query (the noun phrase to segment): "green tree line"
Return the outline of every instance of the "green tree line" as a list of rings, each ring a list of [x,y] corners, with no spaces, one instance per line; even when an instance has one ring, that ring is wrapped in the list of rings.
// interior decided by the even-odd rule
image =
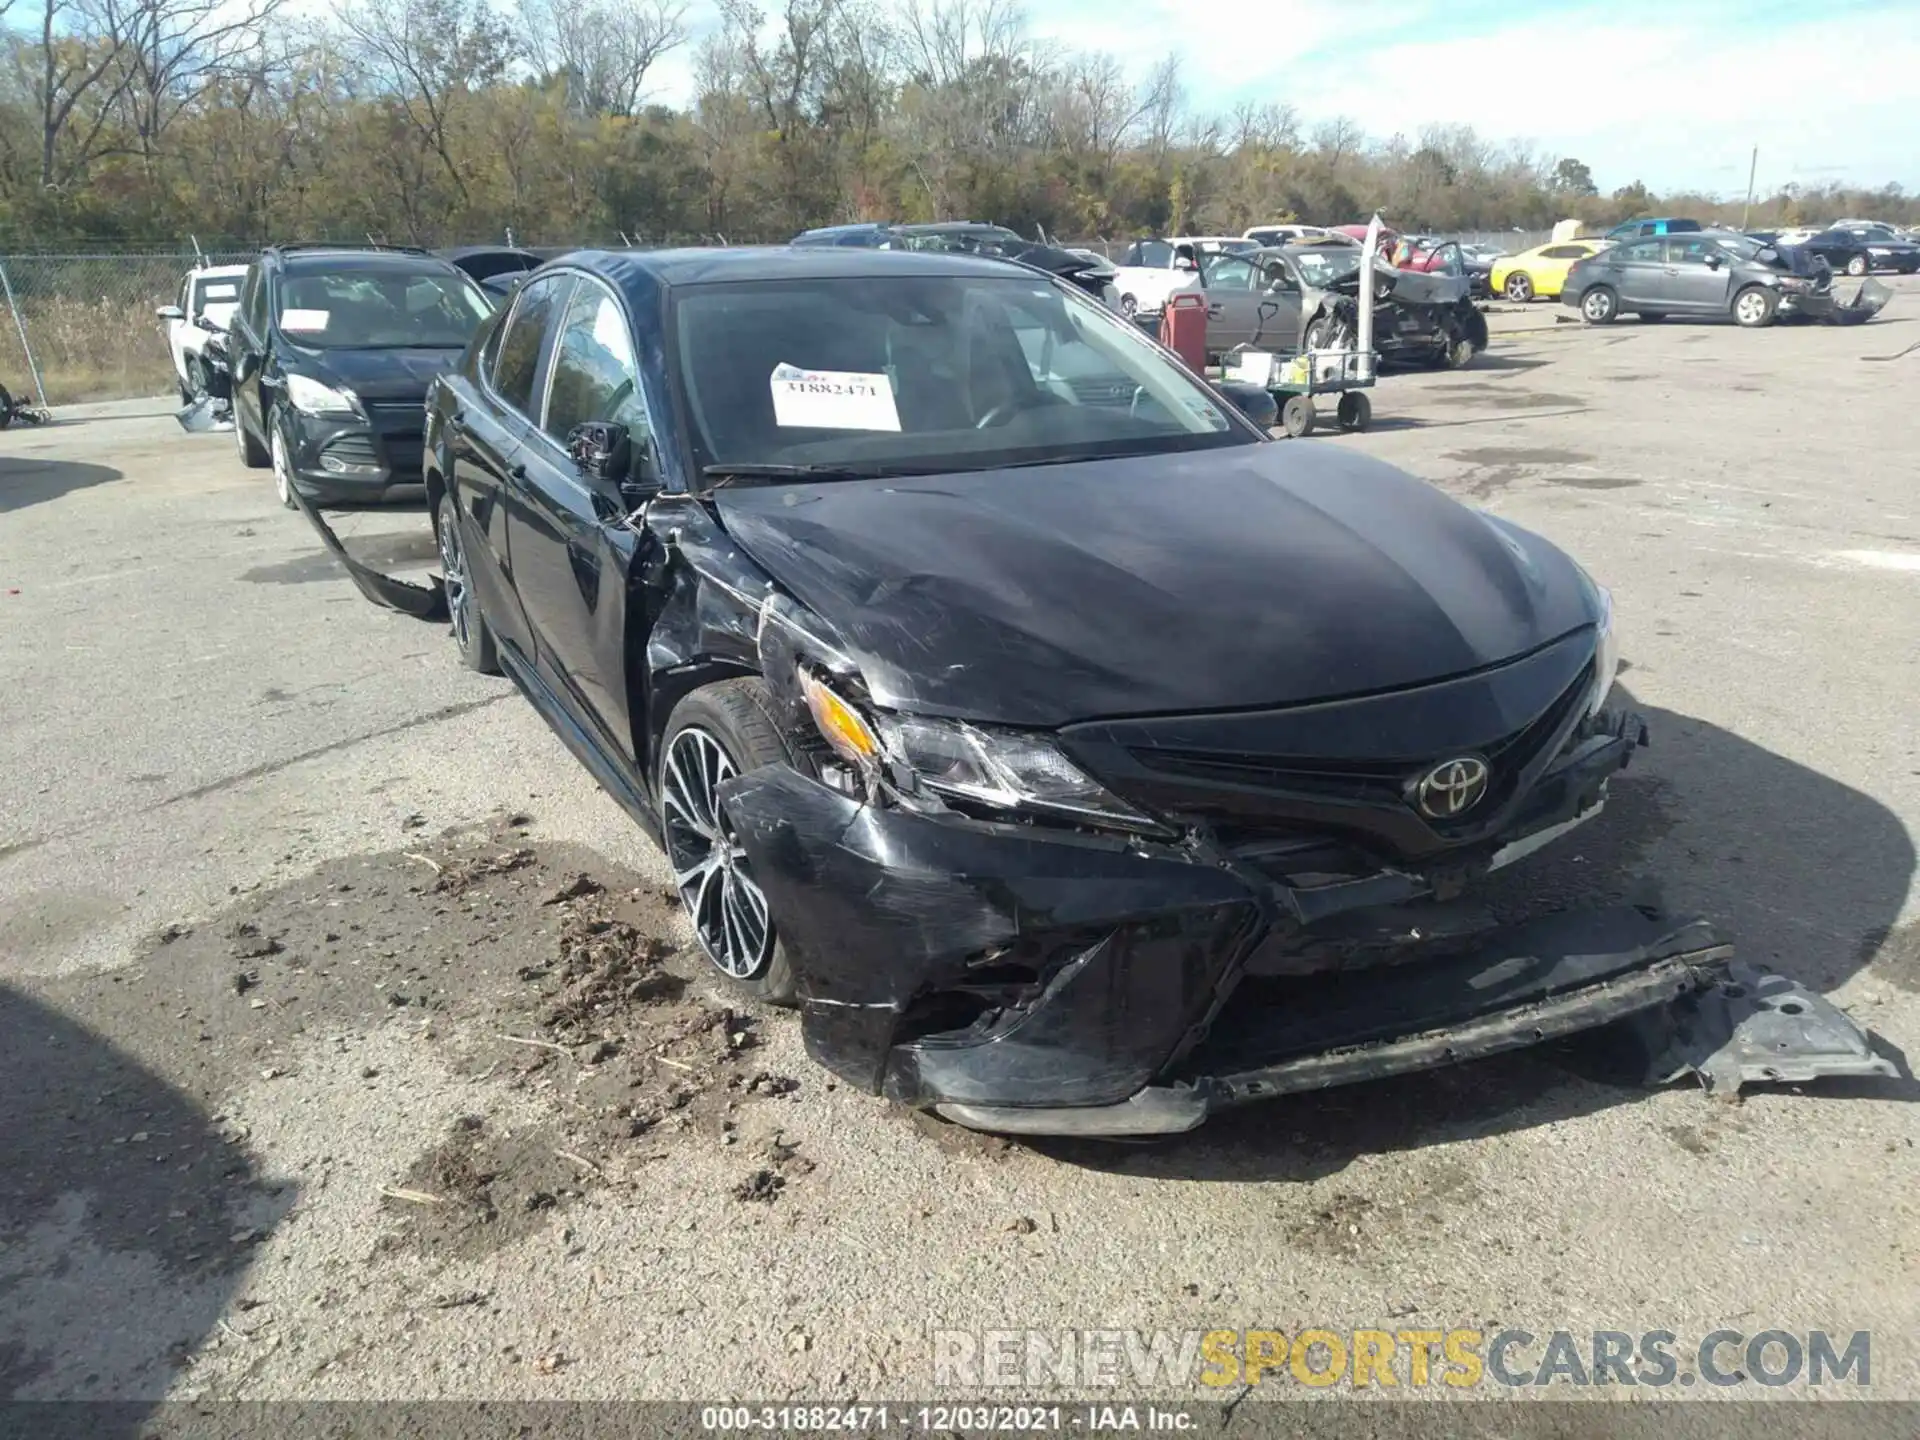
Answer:
[[[1240,230],[1255,222],[1358,220],[1378,209],[1404,230],[1543,229],[1569,214],[1597,226],[1649,211],[1738,220],[1742,206],[1631,185],[1601,194],[1586,165],[1441,124],[1379,138],[1347,118],[1310,123],[1281,99],[1214,112],[1187,93],[1177,55],[1135,75],[1110,56],[1036,40],[1011,0],[787,0],[770,10],[728,0],[696,45],[683,0],[346,0],[318,23],[281,14],[278,0],[0,0],[0,243],[9,247],[173,243],[189,233],[229,243],[366,236],[428,244],[500,238],[509,232],[523,243],[681,239],[780,240],[807,226],[857,219],[985,219],[1069,239]],[[1838,187],[1771,194],[1755,204],[1752,223],[1803,223],[1856,213],[1912,222],[1920,209],[1895,186],[1869,192]],[[681,109],[653,102],[663,60],[677,54],[691,64],[693,98]]]

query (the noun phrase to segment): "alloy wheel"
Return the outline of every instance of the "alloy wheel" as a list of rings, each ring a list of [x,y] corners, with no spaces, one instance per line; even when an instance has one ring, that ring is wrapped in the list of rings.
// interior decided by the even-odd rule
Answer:
[[[462,544],[454,515],[446,514],[439,527],[438,545],[442,566],[444,587],[456,644],[462,652],[468,651],[471,641],[471,592]]]
[[[690,725],[673,735],[661,768],[661,790],[666,847],[676,886],[704,953],[724,974],[741,981],[758,977],[771,963],[775,940],[766,899],[753,878],[746,854],[715,793],[721,784],[739,772],[720,742],[704,729]]]
[[[1596,290],[1589,293],[1582,301],[1582,312],[1587,320],[1598,323],[1611,319],[1613,311],[1613,304],[1611,296],[1603,290]]]
[[[287,509],[295,508],[291,478],[291,464],[282,430],[278,424],[269,424],[270,437],[269,444],[272,468],[279,500]]]
[[[1533,291],[1529,277],[1523,274],[1514,274],[1507,279],[1505,289],[1507,297],[1511,302],[1526,303],[1532,299]]]

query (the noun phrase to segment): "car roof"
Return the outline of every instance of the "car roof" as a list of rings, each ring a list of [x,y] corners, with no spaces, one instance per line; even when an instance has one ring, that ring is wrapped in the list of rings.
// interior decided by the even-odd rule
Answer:
[[[456,270],[451,261],[434,254],[414,250],[302,248],[298,250],[278,252],[282,268],[289,273],[335,272],[357,270],[392,272],[396,271],[441,272]]]
[[[189,274],[197,278],[207,277],[220,278],[245,275],[251,266],[247,263],[243,262],[236,264],[210,265],[196,265],[190,269]]]
[[[756,246],[749,247],[606,251],[584,250],[572,252],[560,263],[596,274],[631,295],[681,287],[739,282],[904,276],[1005,276],[1013,263],[987,256],[939,250],[900,250],[823,247]]]
[[[479,256],[509,256],[539,259],[533,252],[518,246],[477,244],[451,247],[438,250],[436,254],[452,261]]]

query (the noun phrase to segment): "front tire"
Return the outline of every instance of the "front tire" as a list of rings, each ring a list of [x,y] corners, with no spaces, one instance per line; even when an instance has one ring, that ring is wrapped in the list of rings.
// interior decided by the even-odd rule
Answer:
[[[1764,328],[1773,322],[1778,305],[1778,297],[1769,287],[1754,285],[1741,290],[1733,301],[1732,312],[1735,323],[1744,328]]]
[[[1507,277],[1504,287],[1505,298],[1515,303],[1525,304],[1531,302],[1535,295],[1534,287],[1529,275],[1523,272],[1515,272]]]
[[[496,644],[473,589],[471,567],[466,556],[455,497],[451,491],[442,494],[434,518],[453,638],[463,666],[479,674],[496,675],[500,673]]]
[[[293,492],[292,466],[289,442],[286,438],[284,425],[277,416],[268,419],[270,462],[278,498],[284,507],[290,510],[298,508]]]
[[[702,952],[729,985],[762,1002],[790,1006],[796,994],[791,965],[738,836],[715,792],[725,780],[770,765],[792,766],[793,760],[773,716],[772,698],[763,679],[747,676],[703,687],[682,699],[671,713],[662,746],[658,788],[662,836],[676,889]]]
[[[270,463],[266,449],[248,433],[242,416],[242,412],[236,395],[233,405],[233,430],[237,457],[242,465],[250,469],[264,468]]]
[[[1138,302],[1132,294],[1123,294],[1120,298],[1119,305],[1122,316],[1130,320],[1136,317],[1138,309]]]
[[[1609,286],[1594,286],[1582,296],[1580,306],[1581,317],[1589,324],[1602,325],[1610,323],[1616,318],[1618,311],[1618,296]]]

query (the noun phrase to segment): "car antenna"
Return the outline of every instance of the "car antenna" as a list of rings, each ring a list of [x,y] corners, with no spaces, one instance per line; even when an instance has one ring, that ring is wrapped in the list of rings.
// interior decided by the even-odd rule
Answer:
[[[517,248],[511,225],[504,228],[506,244],[508,248]]]
[[[189,238],[194,251],[196,267],[204,268],[207,262],[205,255],[198,241],[197,236],[190,234]]]

